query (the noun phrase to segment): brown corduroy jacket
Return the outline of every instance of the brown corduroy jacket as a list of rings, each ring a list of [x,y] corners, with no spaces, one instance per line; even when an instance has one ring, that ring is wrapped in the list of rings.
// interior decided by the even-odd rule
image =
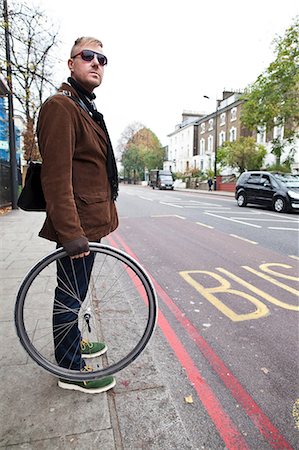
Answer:
[[[98,240],[116,229],[118,225],[118,218],[115,205],[111,198],[111,191],[106,168],[107,142],[105,134],[101,128],[86,111],[66,95],[58,93],[51,97],[43,104],[39,116],[37,133],[40,152],[43,160],[41,177],[44,194],[47,206],[46,210],[47,216],[39,235],[44,238],[57,242],[63,245],[86,238],[90,241]],[[64,82],[58,91],[66,91],[77,97],[75,90]]]

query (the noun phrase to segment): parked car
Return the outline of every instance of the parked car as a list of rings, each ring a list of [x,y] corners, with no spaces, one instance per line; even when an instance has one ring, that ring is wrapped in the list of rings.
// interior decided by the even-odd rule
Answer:
[[[238,206],[243,207],[249,203],[262,205],[273,208],[274,211],[279,212],[283,212],[291,210],[299,209],[299,176],[295,175],[260,171],[249,171],[241,174],[237,181],[235,191],[235,196]]]

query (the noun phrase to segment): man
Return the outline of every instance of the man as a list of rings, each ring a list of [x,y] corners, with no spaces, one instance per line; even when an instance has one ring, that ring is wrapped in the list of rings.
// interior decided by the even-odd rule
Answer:
[[[80,306],[86,295],[95,256],[89,252],[89,241],[98,241],[118,227],[118,218],[114,202],[118,193],[118,178],[115,160],[109,136],[102,116],[96,109],[93,102],[95,98],[93,90],[102,83],[107,59],[103,52],[102,42],[94,38],[83,37],[77,39],[72,49],[68,65],[71,75],[68,79],[68,83],[63,83],[56,94],[51,97],[43,104],[39,116],[37,131],[40,152],[43,159],[41,179],[46,203],[47,216],[39,235],[44,238],[54,241],[65,249],[68,256],[63,258],[62,265],[57,265],[57,286],[55,293],[53,316],[53,328],[55,355],[58,364],[62,367],[75,370],[85,370],[84,355],[89,358],[103,354],[107,349],[104,343],[96,342],[86,342],[81,335],[78,325],[78,314]],[[79,382],[59,379],[58,384],[62,388],[91,393],[105,392],[116,384],[114,377],[106,377],[95,381]],[[80,302],[64,288],[66,281],[72,278],[75,271],[79,288]],[[65,328],[68,323],[70,331],[62,336],[61,330]]]

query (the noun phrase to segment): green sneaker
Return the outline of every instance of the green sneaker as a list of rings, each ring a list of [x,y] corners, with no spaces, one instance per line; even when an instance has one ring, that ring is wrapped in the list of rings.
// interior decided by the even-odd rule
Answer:
[[[115,386],[116,382],[115,378],[112,375],[107,377],[96,380],[90,381],[73,381],[61,379],[58,380],[58,386],[64,389],[75,390],[86,393],[90,393],[92,394],[105,392],[111,389]]]
[[[105,343],[97,342],[91,342],[85,339],[82,339],[80,344],[82,357],[85,359],[92,358],[102,355],[107,351],[107,347]]]

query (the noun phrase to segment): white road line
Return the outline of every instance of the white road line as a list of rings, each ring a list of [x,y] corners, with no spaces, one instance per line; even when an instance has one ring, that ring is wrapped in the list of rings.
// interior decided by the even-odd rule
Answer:
[[[219,206],[212,210],[207,209],[207,212],[211,212],[212,213],[216,211],[218,212],[227,213],[231,211],[231,208],[229,207],[223,207]]]
[[[186,208],[191,209],[206,209],[206,206],[198,205],[185,205],[182,207]],[[218,208],[214,208],[217,210],[218,212]]]
[[[230,235],[231,237],[235,237],[236,238],[252,244],[257,245],[258,243],[259,242],[252,241],[237,235],[231,234]]]
[[[294,259],[299,260],[299,257],[295,255],[288,255],[289,257]]]
[[[276,217],[278,216],[276,215],[280,213],[274,213],[264,211],[266,212],[264,213],[270,216]],[[298,221],[299,220],[295,217],[293,217],[290,215],[289,214],[287,218],[290,220],[294,221]]]
[[[153,201],[153,199],[151,198],[144,197],[140,195],[139,194],[139,198],[150,201]]]
[[[219,205],[211,203],[199,201],[191,200],[188,201],[191,203],[195,203],[200,205],[204,205],[213,207],[213,206],[217,207],[218,206],[222,206],[220,205]]]
[[[185,217],[173,214],[174,215],[151,215],[152,218],[156,218],[171,217],[175,217],[183,220],[187,220],[186,219]]]
[[[281,222],[292,223],[293,225],[293,222],[291,222],[287,219],[276,219],[260,218],[242,217],[233,217],[233,216],[230,218],[235,218],[243,220],[261,221],[265,221],[276,222],[283,223]]]
[[[183,206],[173,204],[165,202],[160,201],[159,203],[162,204],[169,206],[170,206],[178,208],[183,208]]]
[[[246,225],[257,228],[262,228],[262,227],[258,225],[252,224],[245,222],[234,219],[229,218],[214,214],[206,212],[205,213],[205,214],[220,218],[221,219],[230,221]]]
[[[294,228],[278,227],[267,227],[268,229],[277,230],[292,231],[297,231],[298,233],[299,229],[299,228]]]
[[[171,196],[166,196],[166,198],[171,198],[172,201],[184,201],[180,198]]]
[[[239,214],[244,214],[244,211],[234,211],[233,213],[234,215]],[[252,212],[249,212],[250,215],[259,215],[263,213]],[[233,208],[227,207],[223,207],[223,209],[231,210]],[[226,212],[228,211],[224,211],[224,213]],[[211,212],[213,212],[212,210]]]
[[[209,225],[204,224],[200,222],[196,222],[196,224],[197,224],[204,227],[211,229],[214,229],[214,227]]]
[[[185,205],[182,207],[186,208],[193,209],[207,209],[207,207],[203,205]],[[231,210],[230,209],[232,208],[227,208],[219,206],[215,206],[217,207],[213,208],[211,212],[216,212],[214,211],[220,212],[225,209]],[[226,212],[228,211],[223,211]],[[209,212],[209,209],[208,210]]]

